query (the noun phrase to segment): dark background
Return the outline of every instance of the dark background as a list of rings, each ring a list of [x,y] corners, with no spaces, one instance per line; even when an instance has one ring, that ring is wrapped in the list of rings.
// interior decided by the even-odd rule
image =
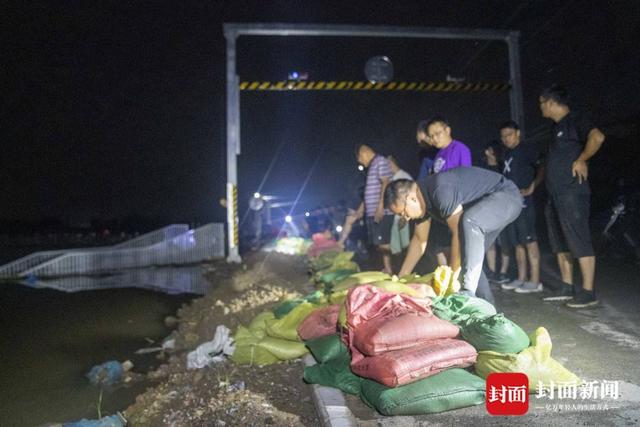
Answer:
[[[591,166],[595,205],[605,203],[614,180],[624,176],[631,185],[638,185],[639,58],[637,44],[640,39],[640,1],[545,1],[285,2],[281,1],[223,2],[40,2],[3,6],[2,19],[8,37],[3,37],[0,143],[0,219],[5,221],[55,219],[74,226],[98,219],[137,218],[142,222],[205,222],[225,219],[217,200],[224,195],[226,176],[225,121],[225,45],[222,22],[265,22],[435,26],[521,30],[522,69],[527,137],[544,145],[550,124],[539,116],[537,96],[541,87],[554,82],[568,86],[574,96],[575,108],[589,112],[608,137]],[[342,198],[353,198],[360,177],[353,156],[353,146],[366,141],[399,158],[402,166],[413,174],[417,172],[416,122],[437,112],[451,120],[454,136],[471,146],[476,161],[483,146],[497,135],[496,126],[509,115],[508,94],[325,92],[270,93],[242,93],[242,154],[239,158],[239,187],[242,204],[259,186],[275,153],[279,154],[261,192],[294,199],[310,170],[309,182],[300,197],[299,211]],[[283,80],[291,70],[308,71],[310,80],[364,80],[363,65],[371,55],[388,55],[394,63],[396,80],[443,81],[447,74],[473,81],[502,81],[509,77],[505,43],[494,42],[381,39],[242,37],[238,43],[238,70],[241,80]]]

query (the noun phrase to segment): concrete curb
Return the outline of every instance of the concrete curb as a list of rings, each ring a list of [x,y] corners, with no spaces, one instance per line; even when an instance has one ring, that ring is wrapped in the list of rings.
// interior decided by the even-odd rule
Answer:
[[[316,410],[323,426],[328,427],[358,427],[358,421],[346,404],[345,396],[342,391],[331,387],[323,386],[316,384],[312,384],[312,395]],[[303,359],[304,366],[314,366],[316,362],[311,355],[307,354]]]

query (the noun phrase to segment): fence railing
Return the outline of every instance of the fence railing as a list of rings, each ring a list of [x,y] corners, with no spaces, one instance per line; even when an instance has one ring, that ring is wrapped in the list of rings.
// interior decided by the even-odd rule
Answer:
[[[193,230],[183,229],[184,233],[178,234],[181,225],[167,227],[138,239],[133,243],[134,247],[108,247],[59,251],[39,252],[12,262],[0,268],[0,277],[8,278],[17,277],[51,277],[90,274],[102,274],[125,269],[159,265],[186,264],[199,262],[209,259],[224,256],[224,226],[220,223],[212,223]],[[160,241],[162,233],[174,236]],[[143,247],[138,247],[144,241],[148,242],[158,241]]]

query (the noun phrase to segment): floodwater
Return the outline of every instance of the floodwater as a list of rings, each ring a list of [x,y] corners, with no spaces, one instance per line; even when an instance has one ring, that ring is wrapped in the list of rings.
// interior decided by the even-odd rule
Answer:
[[[100,389],[90,384],[84,375],[95,365],[110,360],[130,360],[135,364],[134,371],[143,372],[160,364],[154,354],[134,355],[135,350],[156,345],[171,332],[164,324],[164,318],[175,313],[181,304],[204,292],[206,287],[200,267],[137,270],[98,278],[60,279],[48,282],[31,280],[28,284],[0,283],[0,324],[1,331],[0,364],[0,426],[36,426],[47,423],[77,420],[81,418],[96,418]],[[102,415],[109,415],[125,408],[151,384],[145,381],[130,387],[122,387],[104,391],[101,406]]]

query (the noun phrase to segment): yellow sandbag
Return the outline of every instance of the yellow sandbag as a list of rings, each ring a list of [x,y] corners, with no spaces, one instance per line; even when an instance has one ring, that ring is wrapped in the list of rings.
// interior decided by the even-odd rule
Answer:
[[[231,358],[236,363],[241,364],[266,365],[276,363],[280,361],[276,356],[266,349],[258,345],[262,339],[251,332],[247,327],[239,326],[234,338],[236,346],[234,353]]]
[[[380,281],[387,280],[391,279],[391,276],[385,273],[378,271],[366,271],[362,272],[353,274],[342,280],[335,285],[333,289],[335,291],[342,291],[361,284],[365,284],[374,283]]]
[[[432,286],[437,296],[446,296],[451,295],[459,291],[461,286],[458,280],[460,269],[455,272],[448,266],[438,266],[434,272]]]
[[[264,338],[266,334],[266,321],[270,319],[274,319],[275,317],[274,312],[270,311],[265,311],[257,315],[252,321],[248,327],[252,334],[260,338]]]
[[[323,306],[327,304],[314,304],[304,301],[283,317],[279,319],[268,319],[265,321],[266,325],[266,334],[275,338],[281,338],[293,341],[299,341],[297,330],[298,325],[315,309]]]
[[[492,372],[522,372],[528,376],[530,392],[535,392],[540,388],[551,389],[551,381],[556,388],[559,384],[574,384],[579,385],[582,381],[574,374],[565,368],[558,362],[551,357],[552,342],[548,332],[544,327],[538,327],[534,334],[530,334],[531,346],[516,354],[505,354],[489,351],[479,351],[475,367],[476,373],[485,379]]]
[[[349,290],[342,290],[344,291],[339,291],[331,293],[328,298],[328,301],[329,305],[342,304],[343,304],[346,298],[348,291]]]
[[[295,342],[285,339],[276,338],[267,336],[256,345],[261,349],[265,350],[280,360],[289,360],[301,357],[309,351],[303,342]]]
[[[338,320],[338,324],[342,327],[346,327],[347,322],[346,311],[346,305],[344,304],[342,304],[339,314]]]
[[[388,292],[396,294],[403,294],[414,297],[418,296],[418,292],[414,289],[398,281],[388,280],[384,280],[382,281],[374,282],[373,285]]]

